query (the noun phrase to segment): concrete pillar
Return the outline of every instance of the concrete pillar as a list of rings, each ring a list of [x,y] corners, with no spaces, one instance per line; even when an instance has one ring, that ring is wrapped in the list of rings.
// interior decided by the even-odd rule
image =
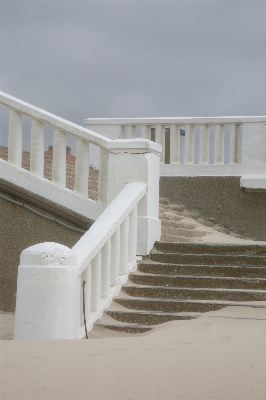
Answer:
[[[170,128],[170,164],[180,164],[181,162],[181,149],[180,130],[180,126],[178,125],[171,125]]]
[[[136,259],[137,241],[137,207],[134,207],[132,211],[130,212],[129,217],[129,247],[128,254],[129,262],[134,260]]]
[[[20,264],[18,268],[17,289],[17,295],[15,317],[14,339],[78,339],[79,319],[80,315],[79,310],[79,283],[76,256],[74,252],[67,247],[57,243],[49,242],[34,245],[26,249],[21,253]]]
[[[117,284],[118,284],[119,280],[120,252],[120,227],[118,227],[116,231],[114,233],[111,238],[111,266],[110,281],[110,285],[113,286]]]
[[[75,178],[74,191],[83,197],[88,198],[88,190],[89,168],[89,143],[81,139],[77,138],[76,141],[76,151],[75,174]]]
[[[120,227],[120,271],[119,269],[120,274],[124,274],[128,272],[128,254],[129,234],[129,217],[126,217],[124,221],[122,223]]]
[[[8,148],[8,162],[13,165],[17,167],[21,168],[22,164],[22,114],[10,108],[9,113],[9,125]]]
[[[111,255],[111,239],[109,239],[105,244],[102,249],[101,252],[101,298],[105,298],[109,297],[110,293],[110,275]]]
[[[44,174],[44,124],[40,121],[33,119],[32,118],[31,133],[31,142],[30,165],[30,169],[31,173],[42,178]]]
[[[199,152],[199,163],[202,164],[209,164],[209,126],[204,124],[200,126],[200,133]]]
[[[161,145],[162,146],[162,150],[160,158],[160,161],[163,165],[165,162],[165,126],[163,125],[156,125],[155,136],[155,142]]]
[[[91,311],[95,311],[99,310],[100,305],[101,293],[101,252],[100,252],[92,259],[91,264]]]
[[[52,181],[58,185],[58,186],[65,187],[66,185],[66,133],[56,128],[54,129],[53,152],[52,175]]]
[[[224,164],[224,125],[220,124],[217,124],[215,127],[214,138],[214,164]]]

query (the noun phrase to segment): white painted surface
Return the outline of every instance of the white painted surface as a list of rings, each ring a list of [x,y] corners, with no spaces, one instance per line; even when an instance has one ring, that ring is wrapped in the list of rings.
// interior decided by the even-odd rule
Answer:
[[[241,177],[240,182],[240,186],[244,188],[245,188],[246,191],[266,191],[266,174],[264,175],[244,176]]]
[[[17,296],[15,318],[14,339],[72,339],[77,338],[78,334],[79,316],[79,302],[78,271],[75,253],[67,247],[53,242],[48,242],[35,245],[26,249],[21,253],[20,264],[18,269],[17,292]]]
[[[262,121],[261,123],[248,123],[243,126],[243,130],[242,149],[243,147],[242,162],[244,164],[266,164],[266,122]]]
[[[241,176],[246,174],[251,175],[255,175],[266,174],[266,164],[262,165],[257,164],[253,165],[249,165],[237,164],[233,165],[229,164],[216,164],[208,165],[200,164],[202,165],[197,164],[191,165],[165,164],[160,166],[160,176]]]
[[[44,178],[37,177],[24,169],[18,168],[1,159],[0,160],[0,177],[3,179],[31,192],[43,197],[77,213],[84,217],[96,220],[104,210],[104,207],[100,204],[88,198],[83,198],[73,191],[66,188],[63,188]]]
[[[42,178],[44,174],[44,124],[38,120],[32,119],[31,130],[31,141],[30,164],[30,172],[33,174]]]

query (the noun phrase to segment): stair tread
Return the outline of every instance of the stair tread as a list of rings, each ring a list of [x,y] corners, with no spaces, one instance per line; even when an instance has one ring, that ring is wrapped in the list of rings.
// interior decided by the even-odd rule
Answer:
[[[202,275],[202,276],[197,275],[193,275],[167,274],[155,274],[145,273],[138,271],[135,272],[130,274],[130,276],[134,276],[153,277],[158,277],[158,278],[162,277],[171,279],[172,278],[184,278],[203,279],[207,279],[226,280],[247,281],[265,281],[266,283],[266,278],[255,278],[247,277],[249,278],[241,277],[231,277]]]
[[[156,290],[165,289],[170,291],[171,290],[176,290],[185,291],[189,290],[194,291],[204,291],[209,292],[207,291],[228,292],[236,292],[243,293],[241,292],[248,293],[259,293],[266,294],[266,290],[262,290],[260,289],[256,290],[252,289],[239,289],[219,288],[202,288],[184,287],[162,286],[142,285],[138,285],[128,284],[123,286],[125,288],[152,289]]]
[[[114,313],[123,314],[128,313],[146,315],[151,315],[174,316],[199,316],[203,314],[199,312],[173,312],[153,311],[146,311],[129,309],[125,309],[125,311],[123,310],[122,312],[121,310],[117,311],[108,311],[107,309],[106,313],[109,315]]]
[[[245,306],[257,308],[266,308],[266,301],[265,304],[255,304],[258,303],[262,303],[260,302],[251,302],[245,301],[241,302],[237,301],[213,300],[191,300],[171,299],[167,299],[147,298],[149,299],[138,297],[129,296],[127,297],[123,297],[119,298],[119,297],[114,298],[114,301],[120,300],[133,301],[131,302],[137,301],[146,302],[144,301],[151,302],[163,302],[168,303],[166,302],[183,303],[208,304],[218,304],[232,306]]]

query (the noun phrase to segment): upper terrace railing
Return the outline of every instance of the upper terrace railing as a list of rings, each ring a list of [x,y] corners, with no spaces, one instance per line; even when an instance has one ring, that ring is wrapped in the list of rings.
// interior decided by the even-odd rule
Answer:
[[[15,323],[15,338],[76,338],[85,334],[80,311],[83,305],[83,283],[85,291],[86,317],[89,329],[124,281],[136,262],[136,255],[148,255],[155,241],[160,239],[161,227],[159,217],[159,160],[161,148],[158,144],[142,139],[112,140],[53,115],[3,93],[0,93],[0,102],[9,108],[8,162],[0,159],[0,177],[17,186],[44,197],[82,215],[97,220],[72,249],[55,243],[44,243],[35,245],[22,252],[19,269]],[[100,162],[98,196],[98,202],[88,199],[89,145],[97,146],[100,150]],[[76,137],[76,159],[74,192],[66,188],[66,133]],[[44,178],[44,124],[48,124],[54,128],[52,182]],[[30,172],[22,168],[22,113],[32,118],[31,134]]]
[[[209,174],[219,172],[223,174],[233,174],[247,171],[259,173],[261,166],[265,172],[266,158],[266,117],[216,117],[212,118],[127,118],[123,119],[90,118],[85,120],[85,126],[109,137],[133,139],[137,136],[155,141],[162,146],[160,174],[180,175],[193,172],[197,175],[203,173]],[[227,173],[224,167],[229,165]]]

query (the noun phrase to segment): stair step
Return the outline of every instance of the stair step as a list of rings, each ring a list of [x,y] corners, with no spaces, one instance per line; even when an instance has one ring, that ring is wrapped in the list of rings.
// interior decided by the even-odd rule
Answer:
[[[150,259],[154,261],[165,263],[186,264],[200,264],[211,265],[215,264],[224,265],[231,265],[254,266],[252,265],[264,266],[266,262],[266,255],[235,254],[195,254],[173,253],[156,253],[152,252],[150,255]]]
[[[142,325],[126,324],[110,324],[100,323],[96,323],[94,326],[102,327],[115,331],[126,333],[143,333],[149,331],[153,329],[153,326]]]
[[[212,276],[231,277],[256,278],[266,278],[266,268],[259,266],[236,266],[212,265],[174,264],[154,263],[140,262],[138,265],[138,270],[141,272],[151,274],[177,275],[181,274],[188,275]]]
[[[165,299],[198,300],[207,300],[250,301],[266,301],[266,290],[262,291],[243,290],[235,289],[214,289],[184,288],[175,288],[160,286],[153,287],[149,286],[125,286],[121,288],[123,292],[130,296],[136,297],[157,298]]]
[[[197,224],[193,224],[180,221],[174,221],[163,219],[161,219],[161,223],[162,227],[170,228],[183,228],[191,230],[196,228],[198,226]]]
[[[162,227],[162,235],[167,235],[182,236],[191,238],[194,237],[200,237],[205,236],[209,233],[203,231],[190,229],[173,227],[163,226]]]
[[[246,278],[224,277],[198,276],[180,275],[144,274],[139,272],[130,274],[130,278],[132,282],[142,285],[159,286],[181,287],[196,288],[219,288],[230,289],[234,288],[241,289],[245,289],[266,290],[266,279],[256,278]]]
[[[115,298],[113,301],[127,308],[137,310],[157,311],[172,312],[201,312],[215,311],[223,308],[229,306],[245,306],[259,308],[266,308],[266,306],[262,305],[255,305],[251,303],[245,302],[222,301],[194,300],[158,299],[134,298]]]
[[[202,244],[194,243],[185,244],[173,243],[168,243],[160,241],[155,243],[155,247],[158,251],[163,252],[169,253],[202,254],[238,254],[242,255],[247,253],[253,255],[266,255],[266,245],[240,245],[222,244],[200,243]]]
[[[170,321],[177,320],[186,320],[198,318],[202,314],[198,313],[197,314],[193,313],[174,313],[154,312],[128,311],[130,312],[122,311],[106,311],[106,314],[110,316],[116,320],[126,323],[134,323],[142,325],[155,325]]]

